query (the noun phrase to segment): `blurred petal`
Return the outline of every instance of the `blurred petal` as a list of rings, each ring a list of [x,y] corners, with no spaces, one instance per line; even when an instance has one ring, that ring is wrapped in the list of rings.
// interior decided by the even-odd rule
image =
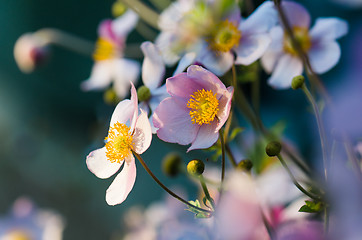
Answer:
[[[177,67],[173,74],[173,76],[174,76],[182,72],[195,61],[196,57],[196,53],[192,52],[190,52],[186,54],[181,58]]]
[[[268,80],[268,84],[274,88],[279,89],[283,89],[290,88],[291,86],[292,78],[298,75],[301,75],[303,71],[303,66],[301,60],[300,60],[296,57],[294,57],[290,55],[285,55],[280,58],[280,59],[277,64],[275,69],[272,74],[272,75]]]
[[[203,149],[208,148],[214,144],[217,140],[219,135],[218,131],[216,129],[218,122],[215,118],[215,120],[209,124],[204,124],[200,127],[195,139],[192,143],[192,145],[188,148],[187,152],[188,152],[195,149]]]
[[[329,70],[337,64],[339,60],[341,53],[340,47],[339,46],[337,42],[333,41],[329,42],[321,42],[317,45],[312,47],[308,53],[309,58],[313,69],[315,72],[320,74],[325,72]]]
[[[191,143],[195,138],[199,128],[199,125],[195,124],[192,124],[191,118],[189,115],[189,110],[185,107],[183,108],[178,104],[171,98],[167,98],[162,101],[155,111],[153,117],[153,122],[155,127],[159,128],[157,132],[158,137],[164,141],[174,143],[178,143],[182,145],[186,145]]]
[[[201,53],[197,60],[198,61],[217,76],[221,76],[225,74],[230,69],[234,62],[234,57],[232,53],[230,52],[218,52],[216,53],[206,48],[204,48]]]
[[[123,168],[113,181],[111,185],[109,187],[106,192],[106,202],[110,205],[114,205],[122,203],[127,197],[129,193],[132,189],[133,188],[136,177],[136,167],[135,162],[133,156],[131,161],[126,161]]]
[[[103,89],[110,85],[112,78],[112,76],[113,60],[106,60],[102,61],[99,61],[95,62],[92,69],[90,78],[85,81],[81,83],[81,89],[84,91],[94,90],[98,90]]]
[[[124,14],[118,17],[112,21],[112,29],[114,33],[117,37],[125,37],[134,29],[137,24],[138,20],[138,16],[135,12],[131,10],[127,10]]]
[[[300,4],[294,2],[286,1],[282,1],[281,5],[288,20],[291,27],[296,26],[305,27],[309,29],[310,25],[310,20],[311,22],[310,16],[307,10]]]
[[[129,90],[130,83],[136,83],[138,79],[140,71],[140,66],[138,62],[136,61],[123,58],[119,58],[114,60],[113,72],[114,76],[114,88],[118,97],[122,99],[125,97]]]
[[[164,60],[165,63],[169,66],[171,66],[175,64],[180,58],[180,56],[172,50],[173,41],[175,41],[175,36],[173,33],[167,32],[161,32],[158,36],[155,41],[155,43],[157,47],[160,51]]]
[[[261,62],[264,68],[267,73],[271,73],[275,67],[275,66],[277,62],[280,58],[283,53],[283,42],[284,32],[281,26],[276,26],[271,29],[269,34],[272,40],[267,50],[261,58]]]
[[[106,154],[106,148],[104,147],[93,151],[87,156],[86,163],[89,170],[99,178],[103,179],[108,178],[118,171],[121,166],[124,162],[122,160],[120,164],[115,162],[113,163],[107,159]]]
[[[142,77],[144,85],[148,87],[150,89],[155,89],[159,86],[160,86],[164,78],[165,70],[165,65],[163,61],[162,57],[159,51],[153,43],[147,41],[141,44],[141,48],[144,55],[144,59],[142,67]]]
[[[348,23],[344,20],[338,18],[334,18],[330,17],[332,18],[319,18],[317,19],[315,24],[311,29],[309,33],[314,42],[316,38],[319,41],[334,40],[343,36],[347,34],[348,30]]]
[[[236,60],[235,61],[236,64],[248,65],[254,62],[260,58],[264,53],[268,47],[271,42],[271,37],[270,39],[269,34],[256,34],[258,35],[243,36],[241,39],[239,46],[235,49],[237,56]]]
[[[147,150],[151,143],[152,137],[152,133],[150,124],[146,112],[145,112],[141,110],[141,114],[138,117],[135,127],[135,131],[133,137],[133,145],[134,149],[133,149],[136,153],[141,154]]]

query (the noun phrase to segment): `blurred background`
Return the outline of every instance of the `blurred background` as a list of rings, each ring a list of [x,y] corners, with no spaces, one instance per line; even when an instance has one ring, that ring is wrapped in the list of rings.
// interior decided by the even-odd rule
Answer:
[[[62,215],[66,221],[64,239],[113,239],[123,231],[121,216],[130,206],[138,204],[145,205],[162,198],[165,194],[138,164],[138,171],[136,183],[131,193],[123,204],[112,207],[105,203],[105,192],[113,179],[101,180],[94,176],[86,167],[85,158],[90,151],[103,146],[103,140],[107,133],[110,117],[115,107],[104,103],[102,92],[82,92],[79,86],[81,82],[89,77],[93,62],[91,58],[57,47],[52,47],[52,56],[46,64],[30,74],[23,74],[17,67],[13,57],[13,46],[18,37],[27,32],[32,32],[45,27],[57,28],[94,42],[97,37],[97,26],[102,19],[111,18],[111,7],[114,1],[78,0],[49,1],[41,0],[0,0],[0,7],[0,104],[0,134],[1,138],[0,151],[0,216],[6,215],[16,199],[21,196],[28,196],[41,208],[53,209]],[[328,88],[342,99],[349,91],[353,91],[351,102],[356,95],[355,108],[344,115],[343,121],[348,121],[356,112],[360,112],[361,97],[358,97],[361,89],[362,49],[362,20],[361,7],[347,7],[344,1],[319,1],[300,1],[310,12],[313,18],[327,16],[336,16],[348,20],[350,27],[349,34],[341,40],[342,55],[339,65],[322,77]],[[291,90],[276,91],[267,86],[263,80],[263,99],[270,99],[266,105],[262,100],[262,113],[267,125],[271,125],[281,119],[294,122],[287,127],[286,132],[305,149],[309,148],[310,140],[316,136],[303,136],[303,127],[295,128],[295,124],[306,119],[314,124],[313,116],[301,116],[300,111],[284,104],[285,99],[292,97],[297,102],[305,102],[301,94],[295,95]],[[157,176],[169,186],[177,185],[185,187],[195,194],[195,187],[184,178],[167,179],[160,170],[161,158],[170,151],[185,152],[185,147],[171,145],[154,138],[151,146],[143,156]],[[134,42],[143,42],[137,33],[133,33],[130,37]],[[186,157],[189,161],[200,153],[189,153]],[[196,197],[191,194],[191,199]],[[169,151],[159,151],[165,149]]]

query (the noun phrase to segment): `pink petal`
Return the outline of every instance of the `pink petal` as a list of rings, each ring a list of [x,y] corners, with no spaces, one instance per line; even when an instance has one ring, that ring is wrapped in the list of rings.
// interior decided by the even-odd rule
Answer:
[[[118,171],[122,164],[123,164],[123,160],[121,163],[113,163],[107,159],[106,154],[106,148],[104,147],[93,151],[87,156],[86,163],[89,170],[99,178],[103,179],[108,178]]]
[[[152,133],[150,124],[148,118],[147,113],[142,110],[141,109],[141,114],[139,115],[137,120],[136,122],[135,131],[133,137],[133,145],[134,149],[133,149],[136,153],[141,154],[147,150],[151,143],[152,137]]]
[[[215,119],[214,121],[209,124],[204,124],[200,127],[195,139],[192,143],[192,145],[188,148],[187,152],[188,152],[195,149],[203,149],[208,148],[214,144],[217,140],[219,135],[217,130],[216,130],[218,123],[219,122]]]
[[[157,132],[158,137],[164,141],[184,145],[190,144],[195,138],[199,128],[199,125],[195,124],[192,124],[191,119],[189,115],[189,110],[185,107],[183,108],[178,104],[171,98],[165,98],[156,109],[153,116],[153,122],[155,127],[159,128]]]
[[[216,131],[219,131],[224,124],[227,120],[228,119],[231,107],[233,92],[234,94],[234,90],[232,86],[231,86],[227,88],[227,91],[225,91],[221,99],[219,99],[219,112],[217,113],[218,121],[219,119],[217,126]]]
[[[308,53],[309,58],[313,69],[315,72],[320,74],[326,72],[336,65],[338,63],[341,53],[340,47],[336,41],[332,41],[328,42],[322,42],[318,43],[318,45],[312,47]]]
[[[130,130],[133,131],[135,127],[137,118],[138,116],[138,97],[137,92],[132,82],[131,84],[131,102],[133,106],[134,111],[133,114],[131,121],[131,123]]]
[[[247,36],[243,36],[239,45],[235,50],[237,55],[237,57],[235,61],[235,64],[249,65],[257,60],[264,54],[268,47],[271,42],[271,37],[270,39],[269,34],[255,34],[253,35]]]
[[[294,26],[305,27],[309,29],[310,25],[310,20],[311,22],[310,16],[307,10],[300,4],[293,2],[286,1],[282,1],[281,5],[285,13],[290,25],[293,27]]]
[[[194,80],[189,77],[187,73],[181,73],[173,77],[168,78],[166,81],[167,92],[173,97],[175,97],[184,100],[186,106],[186,104],[192,94],[198,90],[204,88],[200,84],[195,82]]]
[[[106,192],[106,200],[107,204],[112,205],[120,204],[121,203],[125,200],[132,189],[134,185],[136,177],[136,167],[135,163],[134,158],[130,161],[127,161],[124,165],[124,166],[120,173],[118,174],[109,187]]]
[[[162,82],[164,79],[165,69],[165,65],[163,61],[162,57],[159,51],[156,46],[152,43],[147,41],[142,43],[141,46],[142,51],[145,57],[143,62],[142,69],[142,77],[144,85],[148,87],[150,89],[155,89],[160,86]]]

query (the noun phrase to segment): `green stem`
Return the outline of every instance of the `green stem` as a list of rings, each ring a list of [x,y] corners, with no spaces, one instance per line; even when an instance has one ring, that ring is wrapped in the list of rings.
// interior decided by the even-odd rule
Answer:
[[[278,154],[277,156],[283,166],[286,170],[288,174],[292,180],[295,186],[303,193],[313,199],[316,200],[320,201],[321,199],[320,197],[313,194],[309,192],[301,186],[295,178],[290,169],[289,168],[281,155],[282,154]]]
[[[200,174],[199,178],[202,188],[205,194],[206,199],[209,201],[213,209],[215,209],[215,205],[214,201],[211,197],[209,193],[208,189],[206,185],[205,180],[202,174],[201,176]]]
[[[136,12],[139,16],[141,18],[148,24],[153,27],[157,29],[159,29],[158,26],[158,20],[159,16],[158,13],[157,13],[146,5],[138,0],[121,0],[123,3]]]
[[[230,160],[230,161],[235,169],[236,166],[237,168],[237,163],[234,157],[228,144],[229,143],[225,143],[225,149],[228,156]]]
[[[219,137],[222,150],[222,169],[221,178],[221,182],[223,182],[225,177],[225,144],[221,128],[219,131]]]
[[[258,76],[252,83],[252,103],[256,117],[260,119],[260,85],[260,80]]]
[[[327,236],[328,236],[329,226],[329,211],[327,206],[325,206],[324,211],[324,235]]]
[[[211,211],[197,207],[194,205],[185,200],[173,192],[169,189],[163,184],[161,182],[152,172],[148,167],[140,155],[133,151],[132,152],[140,162],[145,169],[148,173],[156,182],[159,185],[168,193],[175,198],[185,204],[200,211],[202,211],[208,213],[212,213],[212,211]]]

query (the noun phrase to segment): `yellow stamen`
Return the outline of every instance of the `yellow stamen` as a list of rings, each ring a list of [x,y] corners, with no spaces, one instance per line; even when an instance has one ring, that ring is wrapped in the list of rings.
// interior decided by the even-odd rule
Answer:
[[[131,150],[133,150],[133,137],[129,127],[122,123],[116,122],[109,130],[108,137],[106,137],[106,155],[108,160],[112,162],[117,162],[119,163],[126,158],[131,154]]]
[[[94,51],[93,55],[93,59],[96,61],[109,60],[107,59],[115,58],[117,55],[118,50],[114,43],[104,38],[99,38],[96,43],[95,51]]]
[[[30,240],[34,238],[27,233],[21,230],[14,230],[6,234],[0,239],[7,240]]]
[[[241,31],[238,30],[237,26],[236,26],[231,22],[227,20],[225,20],[216,26],[215,30],[212,35],[209,39],[210,44],[210,48],[216,51],[226,52],[230,51],[233,47],[238,46],[240,38],[241,38]]]
[[[193,124],[200,124],[198,125],[206,124],[210,124],[214,119],[219,110],[218,105],[219,107],[219,103],[216,97],[216,94],[213,94],[212,90],[207,90],[203,89],[195,92],[191,95],[189,100],[187,104],[187,107],[191,109],[189,113],[190,116]]]
[[[293,30],[294,35],[295,39],[299,44],[304,52],[307,53],[311,46],[311,41],[310,37],[308,33],[308,28],[295,26],[292,30]],[[285,51],[295,56],[299,54],[298,53],[293,47],[292,41],[290,37],[285,33],[284,36],[284,51]]]

